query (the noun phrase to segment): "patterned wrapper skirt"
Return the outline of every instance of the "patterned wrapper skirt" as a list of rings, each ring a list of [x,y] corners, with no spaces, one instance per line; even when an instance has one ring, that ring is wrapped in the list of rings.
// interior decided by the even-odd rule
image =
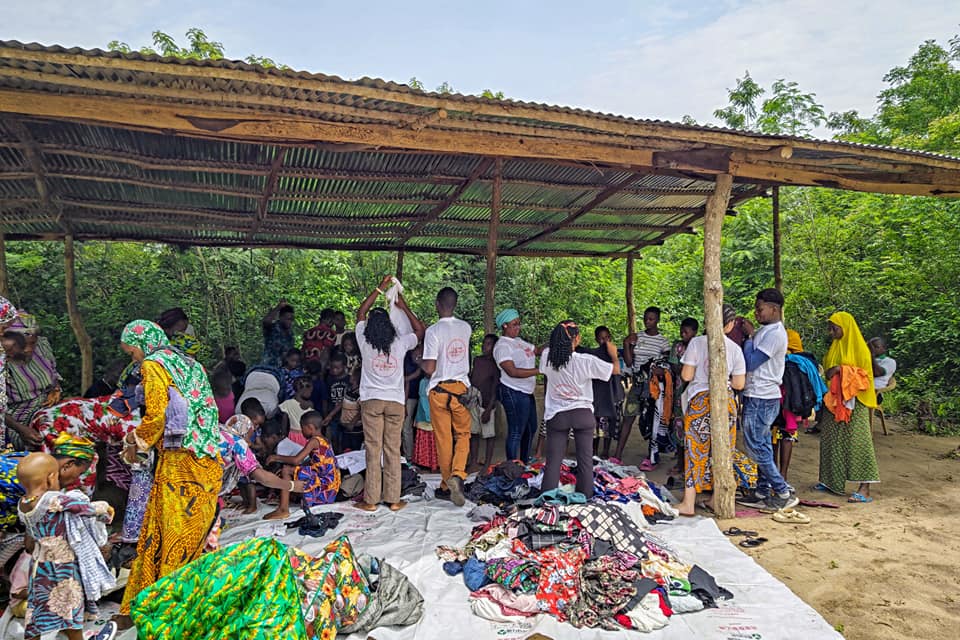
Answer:
[[[439,470],[439,463],[435,439],[432,431],[428,431],[417,428],[415,436],[415,444],[413,458],[413,463],[419,466],[435,471]]]
[[[685,488],[694,487],[698,493],[712,489],[711,448],[710,407],[709,393],[705,391],[697,394],[691,398],[685,416],[685,454],[684,458],[685,468]],[[735,398],[731,392],[728,401],[729,431],[731,451],[735,448],[737,419],[738,414]]]
[[[833,492],[839,494],[845,493],[845,482],[866,483],[880,482],[879,473],[869,421],[869,409],[857,400],[849,423],[837,423],[831,411],[825,411],[819,425],[821,430],[820,441],[820,457],[819,480]]]

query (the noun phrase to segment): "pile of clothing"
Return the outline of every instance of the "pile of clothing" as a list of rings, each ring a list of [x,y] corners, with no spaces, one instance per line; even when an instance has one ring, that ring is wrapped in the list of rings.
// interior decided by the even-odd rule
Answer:
[[[678,512],[669,502],[669,491],[647,479],[637,467],[620,465],[594,458],[594,500],[605,502],[640,502],[646,520],[651,524],[672,519],[678,516]],[[543,503],[540,488],[543,476],[543,463],[525,465],[517,461],[505,461],[489,468],[465,487],[466,497],[477,504],[491,504],[500,507],[511,505],[522,507],[532,507]],[[574,485],[576,462],[571,461],[561,464],[560,486]],[[554,495],[564,496],[564,503],[587,502],[581,494],[569,492],[560,492]]]
[[[701,610],[733,596],[700,567],[684,562],[669,544],[643,529],[616,503],[563,504],[549,503],[539,507],[501,511],[474,528],[470,539],[463,547],[438,547],[436,552],[447,575],[461,575],[470,592],[470,605],[474,614],[492,621],[509,622],[544,614],[580,627],[650,631],[664,627],[672,615]]]

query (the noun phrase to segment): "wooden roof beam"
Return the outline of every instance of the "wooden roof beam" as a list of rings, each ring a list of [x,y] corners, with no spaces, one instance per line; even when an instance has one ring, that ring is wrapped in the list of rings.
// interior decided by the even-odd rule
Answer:
[[[647,172],[637,172],[617,184],[611,185],[603,190],[587,204],[567,216],[562,222],[552,225],[541,231],[513,245],[510,250],[518,250],[565,227],[597,207],[624,188],[627,187],[646,176]]]
[[[485,158],[480,160],[470,175],[441,202],[437,205],[417,223],[410,228],[397,243],[399,247],[403,247],[407,243],[410,238],[414,236],[428,224],[438,219],[453,203],[457,201],[470,186],[482,175],[488,171],[493,164],[494,158]]]
[[[267,217],[271,199],[276,188],[279,170],[283,163],[286,153],[286,148],[280,148],[270,165],[270,170],[266,180],[263,194],[258,205],[257,213],[249,232],[249,237],[253,237],[258,231],[260,227]]]
[[[27,126],[17,118],[12,118],[8,124],[22,145],[20,150],[25,160],[32,170],[36,188],[41,205],[63,230],[66,235],[72,235],[72,230],[69,222],[65,217],[59,202],[52,196],[46,177],[46,172],[41,153]]]

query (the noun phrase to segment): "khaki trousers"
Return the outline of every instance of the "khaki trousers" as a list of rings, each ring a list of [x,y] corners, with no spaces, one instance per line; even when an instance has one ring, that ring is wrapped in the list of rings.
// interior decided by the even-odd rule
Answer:
[[[382,501],[392,504],[401,501],[401,438],[405,408],[403,403],[373,399],[361,402],[361,411],[363,427],[366,464],[366,474],[364,492],[364,501],[369,504],[378,504]]]
[[[464,480],[467,476],[466,466],[470,448],[472,418],[469,409],[462,405],[456,397],[438,390],[442,387],[454,394],[463,394],[468,388],[461,382],[439,383],[430,391],[429,396],[431,422],[436,443],[443,488],[447,488],[447,480],[452,476],[457,476]]]

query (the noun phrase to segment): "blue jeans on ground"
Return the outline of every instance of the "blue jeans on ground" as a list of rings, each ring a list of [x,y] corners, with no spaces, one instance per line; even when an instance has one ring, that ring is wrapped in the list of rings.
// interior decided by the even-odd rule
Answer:
[[[771,487],[776,494],[788,494],[789,489],[773,459],[772,436],[772,425],[780,410],[780,400],[744,397],[743,419],[742,430],[748,455],[757,463],[758,471],[757,494],[768,495]]]
[[[506,442],[506,456],[508,460],[520,460],[525,463],[530,462],[530,451],[532,439],[537,430],[537,413],[534,395],[520,392],[500,383],[498,390],[498,395],[504,409],[508,426],[508,432]]]

